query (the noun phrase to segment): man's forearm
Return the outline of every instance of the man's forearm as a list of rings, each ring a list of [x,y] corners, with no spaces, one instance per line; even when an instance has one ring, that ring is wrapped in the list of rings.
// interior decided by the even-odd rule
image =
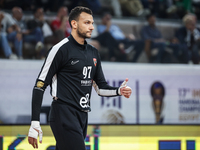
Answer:
[[[117,90],[120,88],[116,87],[112,87],[106,84],[102,87],[100,87],[95,83],[97,82],[93,81],[93,86],[95,89],[95,90],[99,96],[105,96],[110,97],[111,96],[115,96],[119,95],[119,91]]]
[[[43,98],[44,90],[35,88],[33,89],[32,100],[32,116],[31,120],[34,121],[39,121],[40,119],[40,112]]]

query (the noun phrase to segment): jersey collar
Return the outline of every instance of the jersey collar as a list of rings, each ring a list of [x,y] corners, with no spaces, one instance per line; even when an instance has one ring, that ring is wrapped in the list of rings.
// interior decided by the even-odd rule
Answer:
[[[80,44],[75,40],[71,34],[69,34],[71,35],[67,38],[74,43],[76,45],[82,49],[85,50],[86,48],[87,43],[85,39],[84,44],[85,45]]]

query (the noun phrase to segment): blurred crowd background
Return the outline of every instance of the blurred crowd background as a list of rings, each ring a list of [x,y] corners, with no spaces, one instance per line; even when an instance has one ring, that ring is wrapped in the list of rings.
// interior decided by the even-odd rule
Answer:
[[[68,20],[68,14],[74,7],[79,5],[88,7],[93,11],[95,23],[94,24],[95,28],[92,35],[92,38],[86,41],[98,49],[101,56],[102,61],[125,62],[131,62],[136,63],[140,62],[153,63],[166,63],[199,64],[200,58],[200,32],[198,19],[200,19],[200,0],[55,0],[0,0],[0,20],[1,24],[0,28],[1,32],[0,37],[0,59],[44,59],[49,49],[55,44],[64,38],[70,35],[71,29]]]

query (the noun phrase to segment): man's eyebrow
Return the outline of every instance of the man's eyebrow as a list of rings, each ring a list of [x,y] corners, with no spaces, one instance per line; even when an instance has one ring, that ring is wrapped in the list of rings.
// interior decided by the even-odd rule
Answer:
[[[94,24],[94,19],[93,21],[89,20],[84,20],[84,22],[92,22],[90,23]]]
[[[93,22],[94,23],[93,19],[92,21],[90,20],[83,20],[86,21]]]

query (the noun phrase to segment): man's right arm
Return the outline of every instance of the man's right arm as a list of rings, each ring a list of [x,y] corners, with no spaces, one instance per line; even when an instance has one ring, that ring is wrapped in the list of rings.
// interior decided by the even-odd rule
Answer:
[[[39,121],[40,119],[40,112],[42,103],[43,97],[44,92],[47,86],[48,85],[43,82],[45,81],[41,81],[37,79],[36,84],[33,89],[32,96],[32,116],[31,120],[34,121]]]
[[[46,88],[52,81],[53,76],[56,74],[62,65],[63,55],[61,50],[59,50],[59,47],[55,47],[55,45],[49,52],[47,58],[46,58],[42,68],[36,81],[36,83],[33,89],[32,98],[32,111],[31,126],[29,130],[28,137],[29,144],[31,144],[34,148],[38,148],[37,140],[38,134],[40,138],[40,144],[42,141],[42,131],[40,125],[40,113],[43,97],[44,92]]]
[[[44,92],[46,88],[52,81],[53,76],[57,73],[61,66],[63,56],[62,51],[55,47],[53,47],[49,52],[47,58],[46,58],[42,68],[39,74],[34,87],[33,89],[32,96],[32,121],[39,121],[40,119],[40,113],[42,102]]]

